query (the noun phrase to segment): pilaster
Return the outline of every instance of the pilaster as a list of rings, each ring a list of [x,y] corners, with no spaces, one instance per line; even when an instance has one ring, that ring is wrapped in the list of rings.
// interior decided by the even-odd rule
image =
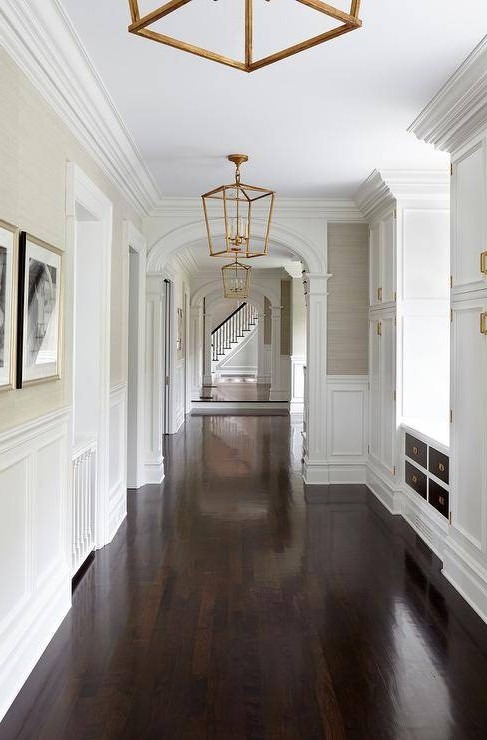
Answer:
[[[162,447],[163,424],[162,417],[163,393],[163,369],[162,342],[164,322],[164,282],[161,276],[153,275],[147,277],[146,300],[146,371],[145,394],[145,453],[144,457],[145,483],[159,484],[164,478],[164,467]]]

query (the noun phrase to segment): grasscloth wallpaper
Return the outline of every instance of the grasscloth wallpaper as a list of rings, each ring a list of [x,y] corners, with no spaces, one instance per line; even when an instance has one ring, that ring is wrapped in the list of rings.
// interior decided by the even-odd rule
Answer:
[[[329,375],[368,375],[368,295],[369,273],[368,250],[368,224],[328,224],[328,271],[333,276],[328,283],[328,366],[327,371]]]
[[[65,185],[67,160],[77,163],[113,203],[113,222],[110,377],[112,386],[126,380],[126,360],[123,349],[122,262],[122,228],[125,217],[131,219],[136,227],[141,227],[138,216],[71,133],[60,118],[42,98],[27,78],[6,53],[0,49],[0,98],[2,102],[2,114],[0,118],[0,218],[64,250],[65,246]],[[7,391],[0,393],[0,432],[70,403],[67,380],[64,374],[62,380],[29,387],[19,391]],[[73,296],[65,295],[65,301],[71,301]]]

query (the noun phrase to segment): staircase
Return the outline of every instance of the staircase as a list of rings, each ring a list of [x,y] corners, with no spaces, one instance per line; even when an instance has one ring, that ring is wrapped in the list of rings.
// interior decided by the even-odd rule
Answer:
[[[212,371],[220,361],[231,353],[248,335],[258,323],[258,312],[254,307],[244,302],[223,322],[212,332]]]

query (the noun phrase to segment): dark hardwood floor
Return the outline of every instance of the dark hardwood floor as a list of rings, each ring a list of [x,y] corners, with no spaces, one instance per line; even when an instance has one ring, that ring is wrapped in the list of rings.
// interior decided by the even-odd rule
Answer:
[[[324,738],[453,740],[487,738],[487,628],[440,575],[438,561],[402,521],[389,515],[363,486],[312,489],[306,502],[299,473],[299,429],[290,428],[287,417],[191,417],[183,431],[168,441],[165,484],[129,492],[129,517],[111,545],[99,552],[74,593],[73,607],[0,728],[0,738],[86,739],[90,738],[183,739],[313,739]]]
[[[270,384],[257,384],[254,379],[238,376],[230,378],[223,378],[219,380],[212,386],[203,386],[200,397],[209,401],[217,402],[246,401],[263,401],[268,402],[270,397]]]

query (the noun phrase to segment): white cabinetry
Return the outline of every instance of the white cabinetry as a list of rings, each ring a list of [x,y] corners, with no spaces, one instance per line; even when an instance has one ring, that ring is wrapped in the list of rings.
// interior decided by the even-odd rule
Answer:
[[[356,200],[370,224],[369,376],[370,380],[369,413],[369,465],[377,481],[388,488],[388,502],[394,502],[401,491],[403,475],[400,425],[405,422],[419,425],[419,431],[430,434],[435,428],[435,417],[439,418],[443,433],[439,441],[448,444],[449,378],[449,173],[445,171],[432,173],[404,172],[374,172],[358,191]],[[422,364],[422,356],[426,351],[434,362]],[[441,383],[437,369],[439,364],[444,374]]]
[[[452,452],[453,496],[452,509],[453,537],[459,545],[477,554],[484,567],[487,567],[487,288],[487,168],[486,163],[487,137],[484,133],[468,143],[452,155],[452,314],[451,337],[452,349],[451,364]]]
[[[369,453],[375,464],[385,472],[392,476],[395,474],[395,444],[396,426],[395,403],[395,356],[396,352],[395,339],[395,311],[390,309],[388,311],[374,312],[370,318],[370,367],[369,371],[370,383],[370,432]]]
[[[415,135],[451,154],[451,224],[452,246],[451,274],[452,278],[451,299],[452,316],[451,334],[451,525],[444,552],[444,574],[487,622],[487,313],[487,88],[485,84],[485,71],[487,67],[487,36],[428,105],[411,127]]]
[[[466,148],[452,160],[452,239],[454,247],[452,251],[452,285],[456,294],[474,289],[487,287],[485,280],[487,276],[487,180],[486,139],[482,138]]]

